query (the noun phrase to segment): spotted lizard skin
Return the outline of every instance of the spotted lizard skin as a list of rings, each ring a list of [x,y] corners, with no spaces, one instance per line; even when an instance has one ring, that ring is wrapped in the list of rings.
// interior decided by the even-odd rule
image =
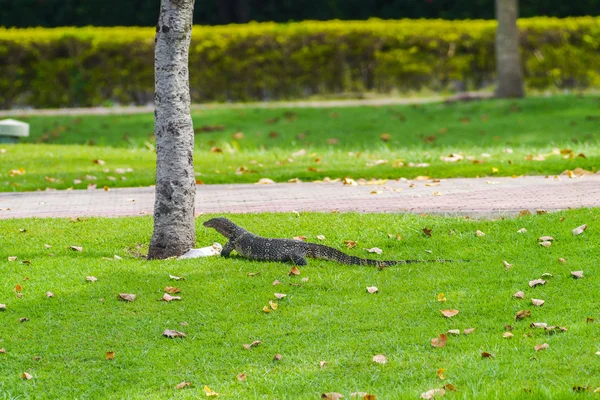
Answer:
[[[291,262],[297,266],[307,265],[306,257],[353,265],[367,265],[381,267],[386,267],[391,265],[424,262],[429,261],[413,260],[404,260],[384,261],[362,258],[348,255],[334,248],[318,244],[289,239],[269,238],[262,237],[251,233],[227,219],[221,217],[208,220],[202,225],[214,229],[228,239],[221,252],[221,256],[228,257],[233,249],[240,255],[249,259],[264,261],[274,261]],[[447,260],[430,260],[434,262],[443,262]]]

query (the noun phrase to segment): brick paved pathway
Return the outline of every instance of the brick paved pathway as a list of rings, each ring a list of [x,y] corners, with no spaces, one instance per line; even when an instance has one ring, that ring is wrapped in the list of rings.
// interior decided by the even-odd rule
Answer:
[[[460,179],[442,180],[438,186],[428,186],[422,181],[389,181],[383,185],[348,186],[341,183],[288,183],[263,185],[251,184],[225,185],[202,185],[197,187],[196,213],[227,213],[312,211],[405,212],[436,214],[456,214],[483,217],[512,216],[525,209],[534,212],[539,209],[550,211],[583,207],[600,207],[600,174],[576,178],[562,176],[558,179],[541,177]],[[0,193],[0,218],[100,216],[109,217],[153,214],[154,187],[87,191],[83,190],[15,193]]]

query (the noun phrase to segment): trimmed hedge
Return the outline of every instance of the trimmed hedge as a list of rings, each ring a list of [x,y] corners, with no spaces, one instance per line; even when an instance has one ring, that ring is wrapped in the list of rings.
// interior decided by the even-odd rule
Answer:
[[[193,102],[288,99],[320,94],[372,91],[385,93],[395,90],[416,90],[426,87],[440,91],[458,82],[471,89],[491,84],[495,76],[494,45],[495,21],[395,20],[343,21],[287,23],[256,23],[211,27],[195,26],[190,51],[190,86]],[[31,105],[37,107],[91,106],[111,102],[143,104],[152,100],[154,87],[153,70],[154,28],[87,28],[23,29],[0,29],[0,107],[9,108],[18,105]],[[562,19],[536,18],[519,20],[526,85],[537,88],[571,88],[600,87],[600,16]]]

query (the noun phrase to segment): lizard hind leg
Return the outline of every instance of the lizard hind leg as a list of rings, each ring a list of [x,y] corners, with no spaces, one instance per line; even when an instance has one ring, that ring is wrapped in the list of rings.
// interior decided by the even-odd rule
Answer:
[[[306,260],[303,256],[296,254],[292,254],[289,256],[289,260],[295,265],[299,266],[303,266],[307,265],[307,261]]]

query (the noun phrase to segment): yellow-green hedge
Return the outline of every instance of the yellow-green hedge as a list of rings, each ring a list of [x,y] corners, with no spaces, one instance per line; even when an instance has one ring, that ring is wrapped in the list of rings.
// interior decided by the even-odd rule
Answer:
[[[494,82],[494,21],[390,20],[307,22],[287,24],[259,23],[211,27],[195,26],[190,51],[190,82],[193,102],[295,98],[315,94],[367,91],[383,92],[423,88],[444,89],[452,82],[461,82],[471,89]],[[110,101],[139,104],[151,101],[153,94],[153,55],[154,29],[150,28],[88,28],[23,29],[0,29],[0,108],[26,104],[38,107],[81,106],[97,105]],[[536,18],[519,20],[524,68],[527,84],[532,87],[581,87],[600,86],[600,16],[564,19]]]

